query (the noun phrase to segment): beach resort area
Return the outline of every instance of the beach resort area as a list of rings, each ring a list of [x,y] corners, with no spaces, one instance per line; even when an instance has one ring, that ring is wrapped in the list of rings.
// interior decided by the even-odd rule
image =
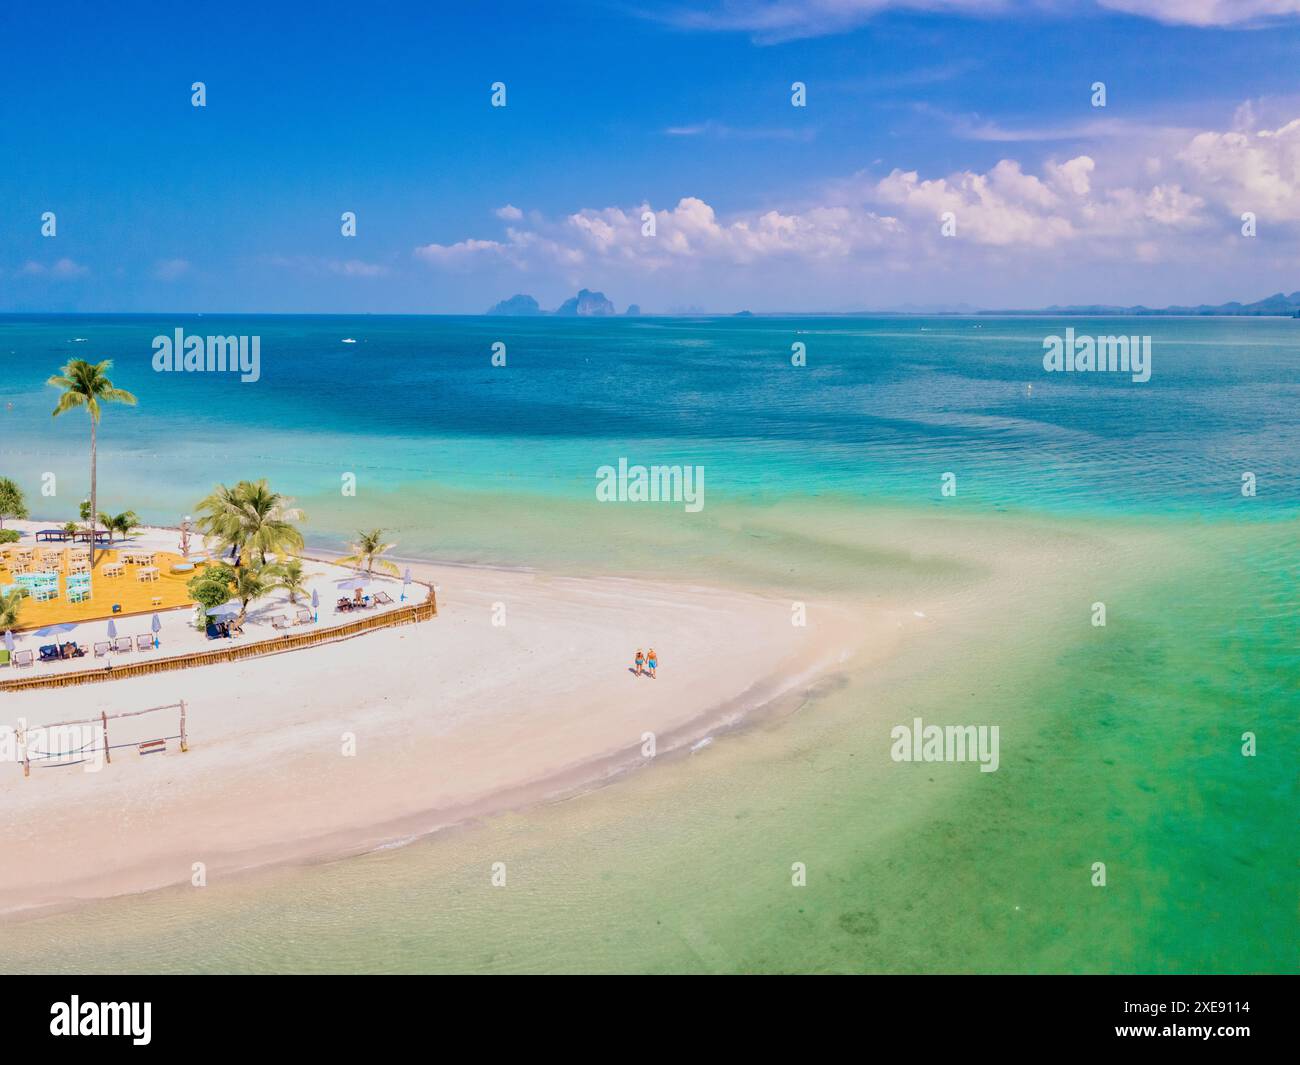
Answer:
[[[19,596],[16,622],[6,626],[0,660],[0,689],[31,689],[109,679],[113,674],[134,675],[194,665],[215,656],[266,654],[301,645],[307,635],[315,642],[345,637],[367,629],[432,614],[433,592],[426,584],[323,560],[294,559],[302,578],[291,589],[269,582],[258,599],[245,605],[236,597],[210,607],[195,600],[189,586],[221,565],[203,545],[202,535],[182,545],[180,529],[138,528],[111,545],[103,538],[92,570],[86,538],[31,522],[9,523],[22,539],[0,549],[0,596]]]

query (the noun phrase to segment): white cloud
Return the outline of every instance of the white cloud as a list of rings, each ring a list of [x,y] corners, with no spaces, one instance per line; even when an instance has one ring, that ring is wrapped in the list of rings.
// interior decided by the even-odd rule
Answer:
[[[155,265],[153,271],[153,277],[158,280],[167,281],[174,281],[186,275],[192,269],[192,265],[188,260],[181,258],[174,258],[158,261]]]
[[[470,265],[485,258],[497,257],[504,253],[507,248],[502,243],[490,240],[467,239],[450,245],[432,243],[416,248],[413,253],[416,257],[430,263],[443,266]]]
[[[1202,27],[1252,25],[1262,24],[1280,18],[1300,14],[1300,0],[1097,0],[1102,7],[1125,13],[1146,17],[1168,24],[1183,24]]]
[[[26,261],[20,271],[23,276],[49,278],[57,280],[69,280],[88,274],[88,268],[69,258],[62,258],[51,264],[47,265],[34,261]]]
[[[1151,145],[1160,155],[1134,154],[1127,144],[1100,144],[1095,152],[1045,161],[1033,171],[1018,159],[1003,159],[988,169],[929,176],[896,167],[883,177],[862,173],[827,187],[807,205],[722,213],[702,197],[685,196],[669,209],[646,204],[584,208],[551,220],[532,211],[527,226],[508,226],[503,240],[468,238],[451,245],[429,244],[413,254],[433,266],[449,268],[489,265],[570,275],[614,272],[684,278],[692,267],[756,267],[766,263],[789,274],[788,262],[805,263],[811,271],[908,270],[929,264],[947,267],[960,259],[974,269],[1013,258],[1024,264],[1068,246],[1072,260],[1106,262],[1130,256],[1145,262],[1187,258],[1203,253],[1206,234],[1230,245],[1243,209],[1284,224],[1300,222],[1300,122],[1300,118],[1274,129],[1187,133],[1172,130]],[[941,218],[948,211],[956,217],[956,236],[941,235]],[[644,233],[646,214],[654,215],[654,236]]]
[[[1300,119],[1296,119],[1275,130],[1214,132],[1199,133],[1178,155],[1178,159],[1206,190],[1233,212],[1253,211],[1262,217],[1291,222],[1300,220]]]
[[[517,221],[523,219],[523,213],[521,209],[510,204],[505,205],[496,209],[495,214],[500,219],[508,221]]]
[[[383,276],[389,273],[388,268],[381,264],[370,263],[354,259],[341,261],[332,260],[327,263],[327,268],[334,273],[350,277],[376,277]]]
[[[301,255],[293,256],[271,255],[263,260],[275,267],[312,276],[329,274],[347,277],[368,278],[386,276],[391,273],[388,266],[354,259],[346,260]]]
[[[849,32],[890,10],[993,17],[1021,15],[1040,18],[1046,14],[1077,15],[1083,5],[1077,0],[724,0],[713,3],[688,3],[672,8],[645,9],[644,15],[683,30],[750,33],[757,43],[770,43]],[[1255,27],[1300,14],[1300,0],[1095,0],[1095,8],[1142,17],[1164,23],[1206,27]]]

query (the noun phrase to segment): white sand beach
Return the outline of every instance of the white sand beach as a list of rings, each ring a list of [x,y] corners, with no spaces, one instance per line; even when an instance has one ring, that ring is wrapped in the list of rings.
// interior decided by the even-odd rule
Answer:
[[[796,693],[856,655],[885,656],[914,617],[910,611],[882,608],[867,616],[827,603],[807,603],[807,626],[792,626],[789,600],[700,587],[635,580],[562,578],[518,571],[416,565],[415,576],[438,586],[439,616],[423,623],[367,633],[345,641],[268,657],[110,682],[4,695],[0,724],[41,724],[187,701],[190,751],[143,756],[129,747],[96,772],[81,766],[0,767],[0,805],[6,813],[6,860],[0,867],[0,912],[9,914],[190,881],[197,862],[211,878],[262,865],[356,853],[504,808],[524,805],[650,762],[642,753],[651,733],[659,759],[787,693]],[[659,654],[658,678],[635,677],[630,669],[636,648],[653,646]],[[164,717],[148,729],[174,733],[175,720]],[[355,755],[343,752],[355,736]]]

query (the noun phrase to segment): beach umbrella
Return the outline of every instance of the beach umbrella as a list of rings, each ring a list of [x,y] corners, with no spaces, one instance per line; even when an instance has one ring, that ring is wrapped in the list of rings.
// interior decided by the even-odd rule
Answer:
[[[154,634],[154,644],[155,650],[159,645],[158,632],[160,632],[162,625],[159,615],[155,613],[152,618],[151,628]]]
[[[74,630],[77,626],[71,623],[63,623],[48,626],[37,631],[36,635],[42,637],[46,636],[59,635]]]
[[[117,638],[117,629],[114,620],[110,618],[107,627],[107,635],[110,640]]]
[[[399,601],[404,601],[407,587],[412,583],[412,574],[410,569],[408,566],[405,570],[403,578],[403,586]]]
[[[12,654],[14,650],[14,641],[12,633],[10,630],[6,630],[4,634],[4,645],[6,650]]]
[[[206,615],[210,617],[230,616],[234,616],[238,614],[240,608],[238,603],[234,602],[227,602],[227,603],[208,609]]]
[[[313,610],[313,621],[318,622],[319,595],[317,590],[313,589],[311,599],[311,603]]]

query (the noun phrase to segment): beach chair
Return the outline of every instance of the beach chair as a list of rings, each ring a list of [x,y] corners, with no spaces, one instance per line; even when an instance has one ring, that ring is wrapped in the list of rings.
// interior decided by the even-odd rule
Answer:
[[[8,650],[0,648],[0,666],[7,666],[11,664],[11,656]]]
[[[40,661],[44,662],[49,661],[56,661],[60,659],[60,650],[58,645],[44,645],[39,648],[39,653]]]
[[[14,652],[13,657],[13,666],[18,667],[29,666],[33,665],[34,659],[34,653],[30,650],[19,650]]]
[[[93,649],[94,657],[105,657],[111,648],[111,642],[107,641],[93,643]]]
[[[373,599],[376,604],[390,605],[394,602],[388,594],[387,592],[381,590],[374,593]]]
[[[136,651],[143,651],[153,649],[154,637],[150,634],[138,634],[135,638]]]
[[[273,629],[280,630],[288,629],[291,625],[289,618],[284,615],[277,615],[271,619]]]
[[[117,637],[113,642],[113,650],[117,653],[127,653],[133,650],[133,644],[130,636]]]
[[[296,616],[295,624],[308,624],[312,622],[312,612],[305,608],[298,608]]]
[[[206,625],[206,635],[209,640],[221,639],[224,635],[220,626],[218,626],[214,621],[208,621]]]

